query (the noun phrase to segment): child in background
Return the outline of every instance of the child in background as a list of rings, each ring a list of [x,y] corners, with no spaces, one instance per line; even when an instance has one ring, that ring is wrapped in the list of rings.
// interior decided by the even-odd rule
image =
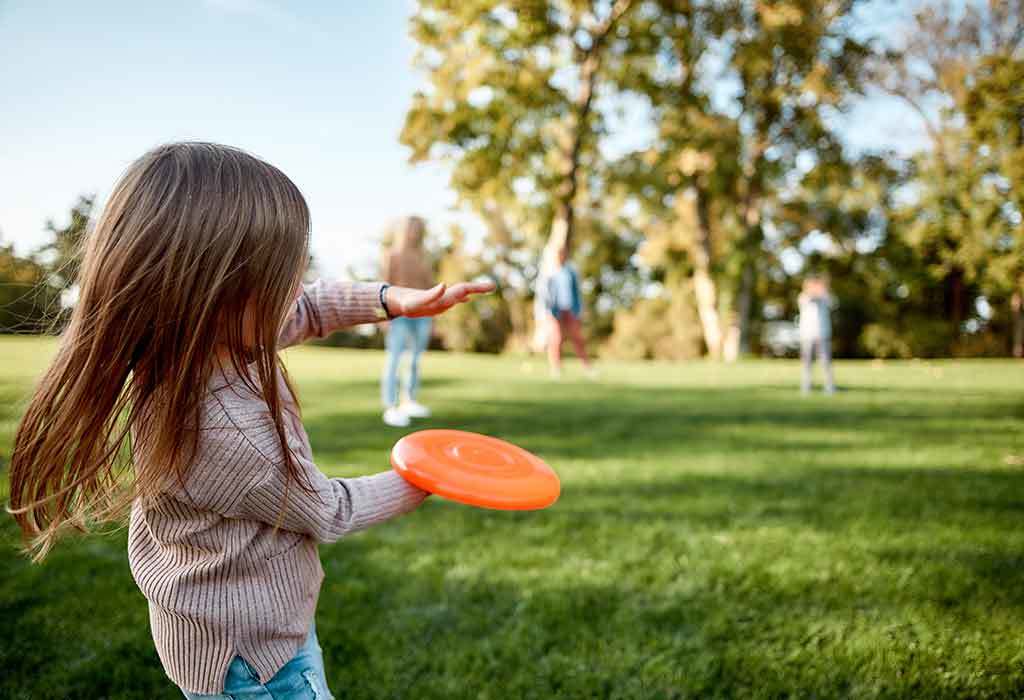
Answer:
[[[319,282],[303,289],[300,282],[308,257],[309,211],[298,188],[278,169],[239,150],[204,142],[160,146],[131,165],[115,188],[94,230],[88,235],[80,277],[81,292],[55,358],[42,379],[18,429],[10,466],[10,507],[36,559],[41,559],[67,529],[122,517],[130,502],[129,561],[134,578],[148,602],[152,635],[165,671],[187,698],[269,697],[329,698],[313,619],[323,574],[316,546],[413,510],[426,496],[392,471],[354,479],[328,479],[315,466],[294,392],[277,354],[281,348],[351,325],[402,315],[416,317],[436,314],[493,285],[461,284],[422,291],[384,285]]]
[[[430,415],[429,409],[416,401],[419,382],[419,360],[429,343],[432,321],[429,317],[414,318],[399,316],[389,322],[386,340],[387,359],[381,385],[382,402],[384,407],[383,422],[392,427],[408,427],[411,418],[424,418]],[[382,266],[383,279],[390,284],[416,289],[432,287],[433,277],[423,246],[425,223],[421,217],[409,216],[398,221],[394,228],[392,244],[385,254]],[[399,404],[399,367],[402,356],[407,349],[410,354],[409,376],[404,388],[404,400]]]
[[[550,371],[553,377],[561,377],[562,340],[568,335],[587,372],[591,377],[595,376],[587,353],[580,320],[582,304],[577,271],[568,259],[568,248],[565,244],[549,243],[543,253],[541,269],[537,286],[537,302],[543,310],[535,321],[546,326],[545,338]]]
[[[819,277],[809,277],[804,281],[801,294],[798,296],[802,370],[801,390],[805,395],[811,391],[813,361],[815,353],[822,366],[825,378],[825,394],[833,394],[835,390],[831,362],[831,342],[832,330],[830,313],[834,302],[829,292],[827,280]]]

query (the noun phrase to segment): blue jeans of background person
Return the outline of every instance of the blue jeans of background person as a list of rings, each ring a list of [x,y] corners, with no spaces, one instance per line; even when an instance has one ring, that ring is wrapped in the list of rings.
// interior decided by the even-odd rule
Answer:
[[[825,391],[831,394],[834,390],[834,382],[831,363],[831,345],[830,338],[803,338],[801,342],[801,350],[802,372],[801,390],[805,393],[810,391],[812,383],[812,367],[814,355],[817,354],[819,361],[822,365],[825,379]]]
[[[333,700],[327,685],[324,670],[322,652],[316,636],[315,626],[312,626],[305,642],[293,658],[265,683],[260,682],[257,674],[242,657],[236,656],[229,665],[223,694],[197,694],[182,690],[188,700]]]
[[[399,392],[399,367],[402,356],[407,349],[411,352],[409,376],[405,387],[407,396],[414,401],[419,383],[419,359],[429,342],[431,330],[431,321],[430,317],[418,318],[399,317],[392,320],[389,325],[386,341],[387,359],[381,387],[381,396],[383,404],[387,407],[398,405]]]

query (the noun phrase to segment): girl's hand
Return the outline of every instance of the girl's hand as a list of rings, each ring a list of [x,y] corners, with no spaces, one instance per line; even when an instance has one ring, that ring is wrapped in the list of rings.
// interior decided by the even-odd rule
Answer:
[[[426,290],[422,290],[393,286],[388,287],[385,293],[387,308],[392,316],[421,317],[438,315],[455,305],[466,301],[471,295],[492,292],[495,288],[495,283],[488,281],[484,282],[459,283],[448,287],[443,283]]]

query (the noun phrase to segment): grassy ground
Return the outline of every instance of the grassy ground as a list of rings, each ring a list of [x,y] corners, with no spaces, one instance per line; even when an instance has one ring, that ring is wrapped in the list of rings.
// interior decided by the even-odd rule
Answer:
[[[839,396],[801,398],[795,390],[799,368],[791,362],[750,362],[732,368],[703,364],[607,364],[597,384],[577,378],[574,366],[560,384],[549,381],[537,361],[433,354],[426,361],[423,397],[437,415],[420,426],[460,428],[503,436],[544,456],[562,476],[563,498],[549,511],[518,514],[480,511],[431,498],[417,513],[320,550],[327,573],[317,619],[332,689],[339,698],[874,698],[1024,698],[1024,364],[1010,362],[838,363]],[[128,573],[123,534],[64,543],[41,567],[16,556],[14,527],[8,518],[0,528],[0,698],[174,698],[149,639],[145,604]],[[388,448],[401,433],[379,423],[376,398],[379,354],[307,348],[287,356],[301,391],[309,433],[321,467],[335,476],[386,469]],[[53,346],[37,340],[4,340],[0,342],[0,461],[6,461],[21,399]]]

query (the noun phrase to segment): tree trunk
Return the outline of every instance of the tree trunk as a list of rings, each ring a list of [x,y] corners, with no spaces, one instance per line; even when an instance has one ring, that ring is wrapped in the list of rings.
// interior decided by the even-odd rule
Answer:
[[[551,232],[549,241],[552,246],[571,246],[575,225],[575,200],[579,182],[580,159],[586,123],[591,107],[598,65],[598,54],[589,54],[581,67],[580,90],[575,101],[574,110],[569,126],[569,142],[566,149],[566,171],[558,192]]]
[[[697,301],[697,308],[702,327],[703,335],[709,356],[713,359],[721,359],[723,342],[720,321],[716,306],[717,294],[714,280],[706,269],[698,265],[694,275],[694,284]]]
[[[721,322],[718,312],[718,292],[711,269],[713,257],[712,243],[709,217],[706,196],[698,186],[696,190],[697,236],[691,251],[694,261],[694,284],[697,303],[697,308],[708,353],[712,359],[721,359],[723,351],[723,338]]]
[[[731,362],[742,356],[750,353],[751,345],[750,337],[751,319],[751,314],[754,290],[755,270],[753,261],[748,258],[744,263],[736,300],[736,310],[733,323],[727,335],[724,359]]]
[[[1015,358],[1024,358],[1024,293],[1019,287],[1013,294],[1011,298],[1011,319],[1013,331],[1012,346],[1012,353]]]
[[[964,298],[965,294],[963,272],[958,268],[953,268],[945,279],[945,291],[946,297],[945,302],[947,317],[951,326],[951,346],[949,350],[950,355],[956,356],[963,333],[963,325],[966,311]]]
[[[584,49],[576,48],[581,58],[579,91],[573,101],[573,107],[568,128],[569,133],[565,151],[566,164],[562,182],[557,191],[553,224],[548,242],[549,246],[571,246],[575,227],[575,199],[579,183],[580,159],[602,54],[602,44],[617,22],[630,8],[633,0],[616,0],[610,10],[608,17],[590,32],[590,45]]]

